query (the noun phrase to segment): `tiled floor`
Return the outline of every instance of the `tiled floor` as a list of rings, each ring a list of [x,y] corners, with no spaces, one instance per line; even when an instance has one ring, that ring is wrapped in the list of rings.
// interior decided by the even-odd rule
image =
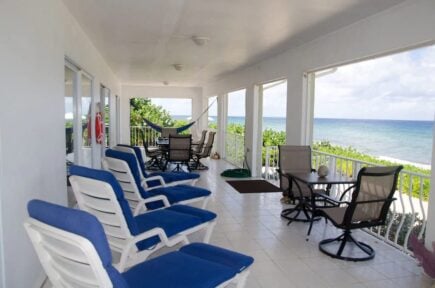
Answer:
[[[340,231],[322,221],[315,223],[310,240],[306,241],[307,224],[294,222],[288,227],[287,222],[280,218],[280,211],[284,208],[280,201],[281,193],[239,194],[219,175],[222,171],[230,166],[223,161],[210,160],[208,164],[210,169],[202,174],[198,185],[210,189],[213,193],[213,197],[207,208],[214,211],[218,214],[218,222],[212,237],[212,244],[236,250],[254,256],[255,262],[247,286],[251,288],[262,287],[266,288],[291,287],[332,287],[336,288],[367,287],[431,287],[430,281],[421,274],[421,269],[412,258],[385,244],[364,232],[353,233],[356,237],[371,245],[377,251],[374,260],[363,262],[348,262],[331,258],[321,253],[318,249],[318,242],[324,238],[339,235]]]
[[[307,224],[294,222],[288,227],[286,221],[280,218],[280,212],[284,208],[280,201],[281,193],[240,194],[227,184],[220,174],[224,169],[232,167],[222,160],[211,160],[206,162],[210,169],[201,172],[201,178],[197,185],[209,189],[214,193],[207,208],[218,214],[218,221],[210,243],[251,255],[255,260],[246,288],[277,288],[281,287],[296,288],[322,287],[329,288],[373,288],[378,287],[387,288],[391,287],[404,288],[431,287],[432,283],[421,274],[421,270],[412,258],[387,245],[363,232],[353,233],[356,237],[371,245],[376,251],[376,256],[373,260],[364,262],[349,262],[333,259],[318,251],[318,242],[325,238],[337,235],[341,232],[323,221],[315,223],[309,242],[306,241]],[[192,241],[200,240],[202,235],[198,234],[191,238]],[[158,252],[154,256],[165,253],[167,250]]]

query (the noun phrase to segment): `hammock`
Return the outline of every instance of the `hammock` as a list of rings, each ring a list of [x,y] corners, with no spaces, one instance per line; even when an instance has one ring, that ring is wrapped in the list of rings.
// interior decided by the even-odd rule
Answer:
[[[216,99],[202,112],[196,120],[185,125],[177,128],[175,128],[177,133],[180,133],[188,129],[196,123],[210,108],[217,100],[218,99]],[[145,118],[143,118],[144,122],[149,126],[156,131],[161,133],[163,128],[165,128],[166,127],[162,127],[152,122]]]
[[[145,118],[143,118],[144,122],[153,129],[158,132],[162,132],[162,129],[165,128],[158,125],[153,123],[147,119]],[[194,125],[196,121],[194,121],[190,123],[180,127],[176,128],[175,128],[177,133],[180,133],[188,129],[193,125]]]

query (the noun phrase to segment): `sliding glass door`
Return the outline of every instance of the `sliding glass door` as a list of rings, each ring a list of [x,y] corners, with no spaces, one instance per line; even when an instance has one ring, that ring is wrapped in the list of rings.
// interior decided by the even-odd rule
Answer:
[[[66,161],[67,165],[75,164],[92,167],[94,148],[92,135],[94,135],[92,127],[92,105],[93,101],[92,92],[92,87],[93,81],[91,76],[73,64],[67,61],[65,64],[65,107],[65,137]]]

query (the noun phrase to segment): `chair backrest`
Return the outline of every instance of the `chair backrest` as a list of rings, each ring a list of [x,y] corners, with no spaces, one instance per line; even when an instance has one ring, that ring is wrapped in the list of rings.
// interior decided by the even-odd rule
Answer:
[[[140,147],[123,144],[119,144],[115,146],[111,148],[111,149],[122,152],[129,153],[135,156],[138,166],[139,172],[141,179],[148,177],[148,174],[146,173],[145,164],[141,149],[139,148]]]
[[[203,130],[201,134],[201,136],[198,142],[196,142],[196,146],[197,146],[196,148],[198,152],[201,151],[202,147],[204,144],[206,138],[207,132],[207,130]]]
[[[112,255],[105,234],[101,225],[95,217],[86,212],[65,207],[38,200],[31,200],[28,205],[28,211],[30,218],[25,221],[24,225],[44,269],[54,287],[112,287],[129,288],[127,284],[120,273],[112,265]]]
[[[161,137],[164,138],[168,138],[172,135],[178,135],[177,130],[176,128],[162,128]]]
[[[293,173],[302,172],[310,172],[312,168],[311,163],[311,150],[310,146],[283,145],[279,145],[279,161],[278,165],[281,172],[280,175],[280,188],[284,191],[288,191],[291,187],[287,177],[282,175],[289,172],[295,172]]]
[[[168,160],[171,161],[189,161],[191,157],[191,135],[170,135],[169,138],[169,143]]]
[[[70,168],[71,175],[69,179],[80,209],[90,213],[98,218],[102,224],[107,236],[110,245],[114,250],[121,251],[129,239],[140,232],[132,214],[129,204],[124,197],[123,190],[113,174],[107,171],[93,169],[74,165]]]
[[[102,162],[102,166],[104,170],[110,171],[119,183],[124,193],[124,197],[128,202],[132,210],[134,210],[140,200],[150,197],[149,193],[141,186],[141,181],[140,172],[138,168],[137,161],[134,155],[130,153],[127,153],[110,149],[106,149],[106,157],[103,157]]]
[[[394,192],[395,194],[399,174],[403,166],[390,166],[386,167],[368,167],[362,168],[358,174],[357,184],[352,196],[351,202],[346,211],[343,224],[358,227],[364,227],[382,225],[385,223],[386,217],[390,206],[393,200]]]
[[[208,136],[207,141],[202,150],[199,156],[202,158],[204,158],[210,156],[211,152],[213,147],[214,139],[216,132],[210,131],[208,134]]]

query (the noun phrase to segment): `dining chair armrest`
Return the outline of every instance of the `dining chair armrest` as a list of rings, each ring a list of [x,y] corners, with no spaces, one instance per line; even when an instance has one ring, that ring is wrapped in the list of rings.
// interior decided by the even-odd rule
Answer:
[[[345,190],[340,197],[340,201],[342,201],[342,200],[347,193],[353,189],[356,188],[356,184],[354,184],[352,185]]]
[[[322,198],[328,202],[336,206],[343,204],[348,202],[341,201],[334,198],[326,194],[322,193],[314,193],[314,197],[317,198]]]
[[[390,198],[392,199],[385,198],[381,198],[383,199],[366,200],[362,201],[359,201],[353,202],[358,205],[359,204],[367,204],[381,202],[391,202],[397,199],[395,198]]]

